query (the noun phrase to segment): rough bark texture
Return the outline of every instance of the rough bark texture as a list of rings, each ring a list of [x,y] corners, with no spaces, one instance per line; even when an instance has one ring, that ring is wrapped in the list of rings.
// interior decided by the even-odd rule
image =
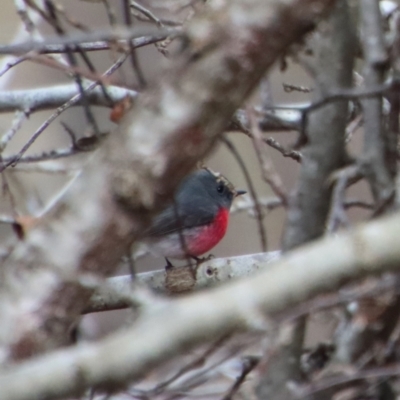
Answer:
[[[331,203],[332,186],[329,181],[333,172],[344,166],[346,158],[345,145],[345,132],[348,101],[341,101],[323,107],[307,116],[306,127],[307,143],[302,151],[302,166],[296,191],[291,198],[282,246],[284,251],[290,250],[323,235]],[[311,56],[304,56],[304,60],[315,80],[314,101],[322,100],[339,88],[350,88],[352,81],[353,59],[354,48],[352,27],[346,1],[339,1],[328,21],[324,22],[309,44],[312,51]],[[300,360],[306,326],[306,318],[300,318],[290,329],[290,334],[287,333],[289,327],[284,327],[283,341],[280,345],[280,349],[261,365],[262,376],[257,390],[258,398],[287,399],[291,394],[288,384],[292,381],[301,381]]]

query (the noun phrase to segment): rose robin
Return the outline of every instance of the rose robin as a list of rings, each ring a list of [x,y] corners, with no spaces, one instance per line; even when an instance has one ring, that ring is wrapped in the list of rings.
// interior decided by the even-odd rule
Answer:
[[[177,191],[174,198],[174,202],[155,217],[150,228],[146,231],[144,241],[152,253],[168,258],[182,259],[188,257],[197,258],[210,250],[219,243],[224,236],[228,226],[230,208],[235,197],[247,192],[243,190],[236,190],[232,184],[225,177],[206,168],[202,168],[194,172],[184,179]]]

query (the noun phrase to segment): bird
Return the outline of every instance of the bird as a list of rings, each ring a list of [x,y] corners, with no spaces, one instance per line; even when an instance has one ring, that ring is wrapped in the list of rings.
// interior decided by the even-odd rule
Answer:
[[[208,168],[201,168],[190,174],[182,181],[175,194],[173,201],[153,219],[150,227],[144,234],[143,242],[152,254],[162,256],[166,259],[168,266],[172,265],[168,258],[178,259],[192,258],[199,261],[201,255],[209,251],[219,243],[225,235],[228,226],[230,209],[233,201],[236,197],[245,194],[246,190],[236,190],[232,183],[221,174],[215,172]]]

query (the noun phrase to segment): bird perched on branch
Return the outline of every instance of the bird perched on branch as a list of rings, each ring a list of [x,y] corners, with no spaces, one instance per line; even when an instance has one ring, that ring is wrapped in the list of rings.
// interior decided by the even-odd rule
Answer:
[[[144,241],[152,253],[166,258],[168,263],[168,258],[182,259],[189,257],[197,259],[201,255],[207,252],[217,245],[224,236],[228,225],[230,208],[235,197],[247,192],[243,190],[236,190],[232,184],[225,177],[206,168],[202,168],[189,175],[180,185],[174,197],[174,202],[155,217],[151,226],[146,232]]]

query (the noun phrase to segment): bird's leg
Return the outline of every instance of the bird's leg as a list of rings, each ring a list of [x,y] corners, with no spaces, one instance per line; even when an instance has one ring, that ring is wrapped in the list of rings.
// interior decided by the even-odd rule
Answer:
[[[121,261],[122,263],[127,265],[128,267],[129,272],[131,276],[131,280],[134,281],[136,276],[135,266],[135,262],[132,253],[131,248],[129,248],[129,249],[124,256],[121,257]]]
[[[174,267],[172,263],[168,260],[169,259],[165,257],[165,260],[167,264],[166,263],[165,269],[166,271],[173,268]]]
[[[133,259],[131,248],[130,248],[126,257],[127,259],[128,266],[131,277],[132,282],[136,280],[136,271],[134,257]]]

